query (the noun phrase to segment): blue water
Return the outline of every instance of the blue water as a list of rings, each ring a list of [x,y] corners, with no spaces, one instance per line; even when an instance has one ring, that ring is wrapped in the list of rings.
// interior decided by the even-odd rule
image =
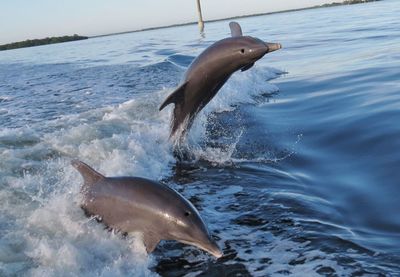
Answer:
[[[189,135],[189,146],[197,161],[177,164],[168,136],[171,108],[158,112],[158,106],[178,84],[191,61],[211,43],[229,35],[228,21],[207,23],[204,37],[199,36],[195,25],[95,38],[83,41],[0,52],[0,276],[9,276],[373,276],[400,276],[400,47],[400,6],[397,0],[389,0],[365,4],[308,10],[239,19],[245,33],[272,42],[281,42],[285,48],[267,55],[250,70],[236,73],[197,118]],[[134,236],[123,238],[104,229],[102,225],[85,217],[79,206],[80,175],[69,165],[70,158],[79,158],[108,176],[135,175],[162,181],[181,192],[196,205],[226,255],[218,261],[195,248],[174,242],[163,242],[152,255],[147,256],[140,240]]]

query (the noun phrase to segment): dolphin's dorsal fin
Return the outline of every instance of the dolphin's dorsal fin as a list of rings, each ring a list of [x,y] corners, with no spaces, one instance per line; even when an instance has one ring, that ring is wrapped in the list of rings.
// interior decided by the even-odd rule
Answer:
[[[179,86],[174,92],[170,94],[162,104],[159,109],[160,112],[165,106],[166,106],[172,103],[176,103],[183,100],[185,88],[187,84],[187,82],[185,82]]]
[[[149,253],[153,252],[160,241],[160,239],[154,234],[147,232],[148,233],[143,233],[143,242],[146,248],[147,253]]]
[[[90,185],[95,183],[105,178],[106,177],[96,171],[88,165],[78,160],[71,160],[71,165],[79,171],[82,176],[84,180],[84,184],[86,185]]]
[[[238,23],[233,21],[234,22],[230,22],[229,25],[231,32],[231,36],[234,37],[238,37],[243,36],[241,27]]]

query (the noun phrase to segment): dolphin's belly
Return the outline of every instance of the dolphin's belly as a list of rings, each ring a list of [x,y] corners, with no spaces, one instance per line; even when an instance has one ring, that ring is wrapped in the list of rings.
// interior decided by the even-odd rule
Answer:
[[[206,82],[198,82],[190,84],[187,88],[185,94],[185,102],[184,109],[186,113],[194,115],[207,105],[215,96],[221,88],[226,82],[228,80],[229,76],[221,80],[210,80]]]
[[[216,95],[218,91],[226,81],[225,79],[221,81],[222,80],[216,79],[207,79],[203,78],[201,79],[195,81],[197,82],[189,82],[186,88],[185,95],[185,105],[192,105],[193,107],[200,106],[204,106]]]

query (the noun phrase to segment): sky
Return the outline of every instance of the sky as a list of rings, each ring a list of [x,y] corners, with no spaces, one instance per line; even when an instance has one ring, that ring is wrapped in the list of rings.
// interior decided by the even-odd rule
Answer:
[[[0,44],[14,42],[28,39],[43,38],[53,36],[71,35],[76,34],[90,36],[135,30],[152,27],[156,27],[197,21],[197,13],[196,0],[0,0]],[[202,11],[204,20],[210,20],[250,14],[271,12],[312,6],[325,3],[340,2],[339,0],[216,0],[201,0]]]

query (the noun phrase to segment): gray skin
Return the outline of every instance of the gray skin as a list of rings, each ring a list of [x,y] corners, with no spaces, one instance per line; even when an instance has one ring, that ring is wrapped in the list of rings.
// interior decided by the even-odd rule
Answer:
[[[135,177],[105,177],[81,161],[74,160],[70,163],[80,172],[84,180],[81,191],[83,195],[82,207],[88,215],[99,217],[104,224],[109,227],[125,233],[137,232],[142,234],[144,244],[148,253],[152,252],[161,240],[174,240],[197,247],[208,252],[218,258],[223,255],[220,249],[210,235],[204,223],[195,207],[179,193],[165,185],[147,179]]]
[[[266,54],[280,49],[281,45],[277,43],[266,43],[257,38],[247,36],[243,36],[240,25],[235,22],[231,22],[230,25],[232,37],[226,38],[216,42],[210,46],[204,51],[192,62],[184,76],[183,83],[170,95],[166,99],[160,107],[160,111],[169,104],[175,103],[171,129],[171,137],[182,139],[190,128],[196,115],[216,94],[234,72],[240,70],[244,71],[250,69],[256,61],[260,59]]]

